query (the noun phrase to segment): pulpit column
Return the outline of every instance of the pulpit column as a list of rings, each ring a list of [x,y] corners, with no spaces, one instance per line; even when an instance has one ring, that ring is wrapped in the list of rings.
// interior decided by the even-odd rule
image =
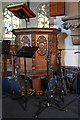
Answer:
[[[66,17],[63,17],[62,20],[64,21],[63,28],[68,29],[70,28],[71,32],[72,42],[73,40],[73,45],[80,45],[80,2],[69,2],[68,4],[68,1],[65,5],[66,13]]]

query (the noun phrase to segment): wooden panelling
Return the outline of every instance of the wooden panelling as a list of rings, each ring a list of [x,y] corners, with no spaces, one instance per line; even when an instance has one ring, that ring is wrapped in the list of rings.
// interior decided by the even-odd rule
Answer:
[[[50,2],[50,8],[49,6],[50,14],[51,17],[55,16],[64,15],[65,13],[65,2]]]

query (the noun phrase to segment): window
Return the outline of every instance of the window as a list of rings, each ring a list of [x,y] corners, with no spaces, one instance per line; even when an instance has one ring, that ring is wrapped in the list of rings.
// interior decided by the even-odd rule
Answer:
[[[4,40],[12,40],[11,43],[14,44],[13,42],[15,39],[15,35],[13,35],[11,31],[12,31],[12,29],[20,28],[19,27],[19,18],[17,18],[13,13],[12,15],[12,11],[11,13],[7,8],[7,6],[4,10],[3,14],[4,26],[4,37],[3,35]]]
[[[39,5],[37,12],[37,26],[40,28],[49,28],[49,17],[46,7],[46,3],[43,3]]]

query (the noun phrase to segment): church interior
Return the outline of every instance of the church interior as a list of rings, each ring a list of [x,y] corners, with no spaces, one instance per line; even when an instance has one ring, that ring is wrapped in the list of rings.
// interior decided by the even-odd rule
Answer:
[[[13,119],[17,118],[22,119],[26,118],[31,118],[35,119],[40,118],[56,118],[54,119],[63,118],[74,118],[79,119],[79,106],[80,100],[79,96],[80,92],[80,1],[74,2],[69,1],[61,0],[63,1],[45,0],[47,1],[41,0],[42,1],[34,0],[35,1],[29,0],[9,0],[6,2],[5,0],[0,2],[0,22],[1,20],[0,29],[0,77],[0,107],[1,105],[0,112],[0,117],[2,120],[7,119]]]

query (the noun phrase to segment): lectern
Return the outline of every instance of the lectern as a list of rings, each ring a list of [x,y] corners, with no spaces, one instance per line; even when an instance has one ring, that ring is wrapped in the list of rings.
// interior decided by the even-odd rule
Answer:
[[[25,91],[22,92],[25,92],[27,95],[27,82],[26,69],[26,58],[32,58],[32,57],[38,48],[37,46],[29,47],[25,46],[27,47],[22,47],[16,54],[17,57],[24,57],[24,67],[25,81]],[[25,110],[26,108],[26,99],[25,100]],[[24,97],[26,98],[26,96]]]

